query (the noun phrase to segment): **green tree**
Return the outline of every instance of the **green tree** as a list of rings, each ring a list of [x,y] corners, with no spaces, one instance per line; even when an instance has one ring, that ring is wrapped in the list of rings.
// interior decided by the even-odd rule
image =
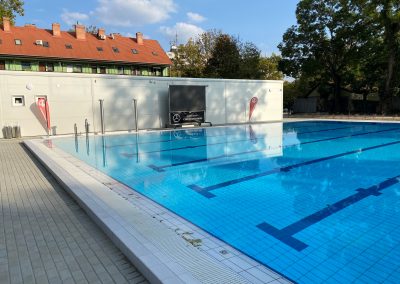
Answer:
[[[293,109],[293,105],[296,98],[301,96],[301,92],[298,87],[296,83],[296,81],[291,82],[285,81],[283,86],[284,90],[283,95],[283,107],[289,109],[287,110],[291,110]]]
[[[173,58],[172,76],[185,77],[200,77],[250,79],[265,79],[267,68],[264,63],[262,67],[260,52],[256,45],[250,42],[242,43],[236,38],[216,30],[210,30],[200,35],[194,39],[189,39],[187,43],[175,47],[172,51],[174,58]],[[272,73],[272,66],[270,66],[271,70]]]
[[[283,74],[279,69],[279,62],[281,61],[281,57],[275,54],[273,54],[269,57],[261,57],[260,60],[259,66],[260,74],[260,78],[266,80],[281,80],[285,79]]]
[[[283,37],[283,41],[279,46],[282,56],[282,60],[280,64],[280,68],[285,74],[295,78],[306,77],[313,79],[311,85],[320,84],[331,85],[333,90],[334,105],[333,110],[337,112],[341,111],[340,98],[342,86],[346,84],[344,80],[352,70],[350,67],[353,61],[358,60],[360,41],[359,33],[363,33],[364,27],[359,19],[359,15],[357,10],[350,0],[301,0],[297,7],[296,14],[298,23],[287,30]]]
[[[217,37],[213,50],[211,51],[211,56],[207,63],[203,74],[207,77],[216,78],[220,78],[235,79],[240,77],[240,60],[241,62],[240,52],[237,40],[231,36],[226,34],[222,34]]]
[[[86,31],[87,33],[96,34],[98,33],[98,29],[97,26],[93,25],[88,25],[90,26],[86,27]]]
[[[261,52],[255,44],[250,42],[247,42],[241,45],[240,52],[240,59],[239,78],[244,79],[261,79],[262,75],[260,65],[260,56]]]
[[[196,39],[189,39],[187,43],[177,46],[172,50],[174,57],[172,60],[173,64],[171,72],[172,76],[183,77],[204,77],[204,70],[206,65],[208,61],[211,56],[217,38],[222,32],[215,30],[211,30],[200,34]]]
[[[205,66],[210,58],[211,58],[215,45],[217,38],[223,33],[219,30],[213,29],[211,29],[199,35],[195,41],[199,48],[203,59],[204,66]]]
[[[191,38],[185,45],[181,45],[177,47],[174,53],[172,72],[172,76],[183,77],[193,77],[195,78],[202,77],[205,64],[203,59],[199,45],[194,41]]]
[[[362,95],[363,99],[363,107],[362,111],[366,114],[367,98],[372,93],[378,93],[384,74],[384,64],[382,64],[383,59],[382,44],[382,38],[374,36],[371,32],[368,41],[364,45],[360,47],[360,55],[357,61],[354,61],[351,67],[352,71],[344,80],[349,84],[345,87],[348,92]],[[367,29],[370,29],[370,25]]]
[[[379,84],[379,91],[381,102],[381,113],[390,113],[392,106],[392,98],[398,93],[400,69],[399,67],[400,61],[400,2],[397,0],[354,0],[358,7],[363,17],[363,23],[365,27],[374,27],[372,39],[381,39],[378,41],[374,40],[377,47],[375,55],[373,59],[376,63],[377,67],[382,71],[381,76],[377,76],[382,80]]]
[[[0,0],[0,22],[2,22],[3,17],[7,17],[10,18],[10,21],[13,25],[15,22],[16,14],[23,16],[24,14],[24,7],[23,9],[24,2],[21,0]]]

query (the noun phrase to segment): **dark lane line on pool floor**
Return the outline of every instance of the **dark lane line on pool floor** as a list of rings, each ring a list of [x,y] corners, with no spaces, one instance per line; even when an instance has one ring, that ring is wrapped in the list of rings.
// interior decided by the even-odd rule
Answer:
[[[260,150],[255,150],[240,152],[228,155],[222,155],[213,157],[187,161],[161,166],[157,166],[152,164],[147,166],[150,168],[158,172],[164,172],[164,169],[179,166],[198,163],[211,161],[214,160],[246,154],[256,153],[265,151],[271,149],[262,149]],[[348,135],[333,137],[309,141],[286,145],[281,147],[282,149],[309,144],[321,142],[341,139],[371,134],[373,134],[392,131],[399,130],[399,128],[394,128],[392,129],[388,129],[370,132],[365,132]],[[192,149],[193,147],[188,146]]]
[[[347,197],[312,214],[296,222],[281,229],[279,229],[265,222],[262,223],[256,226],[258,228],[289,246],[298,251],[301,251],[308,247],[308,245],[292,236],[311,226],[332,215],[364,199],[370,196],[378,196],[383,193],[380,192],[400,182],[400,175],[388,179],[376,185],[374,185],[368,188],[362,188],[356,189],[357,193]]]
[[[275,168],[264,172],[235,179],[206,187],[201,187],[195,184],[191,185],[188,185],[188,187],[200,194],[208,198],[212,198],[216,197],[211,191],[232,185],[262,177],[277,173],[284,172],[288,172],[291,170],[305,166],[334,159],[345,156],[368,151],[380,148],[382,148],[398,144],[400,144],[400,140],[392,142],[368,147],[350,151],[325,157],[320,158],[300,163],[282,167]]]
[[[189,137],[178,139],[165,139],[167,140],[146,141],[138,143],[139,146],[140,145],[159,143],[170,142],[174,142],[186,140],[197,139],[205,138],[218,137],[229,137],[230,135],[222,134],[220,135],[201,136],[195,137]],[[349,126],[337,128],[325,129],[311,131],[303,132],[296,132],[297,135],[313,133],[332,131],[337,130],[354,128],[359,127],[364,127],[364,125],[356,125],[354,126]],[[128,144],[122,144],[110,145],[106,147],[108,148],[125,147],[132,146],[136,146],[137,144],[135,143],[132,143]],[[157,152],[161,152],[165,150],[157,150],[159,151],[154,151]],[[244,140],[237,140],[240,141],[247,141],[248,139]],[[264,138],[262,137],[258,137],[258,136],[255,138]],[[150,152],[143,152],[146,153],[152,153]],[[236,135],[237,134],[233,134],[231,135]],[[207,145],[203,145],[201,146],[205,146]]]

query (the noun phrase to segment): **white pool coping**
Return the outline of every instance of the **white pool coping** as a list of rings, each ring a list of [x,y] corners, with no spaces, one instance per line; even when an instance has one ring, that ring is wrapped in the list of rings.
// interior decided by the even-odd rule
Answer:
[[[325,121],[344,122],[355,122],[374,123],[400,123],[400,121],[392,120],[374,120],[373,118],[369,119],[363,119],[343,118],[335,118],[337,119],[331,118],[300,118],[292,117],[294,118],[287,117],[289,118],[284,118],[282,122],[293,122],[312,121]]]
[[[66,190],[111,239],[116,245],[151,283],[245,283],[292,283],[286,278],[252,259],[182,218],[94,168],[55,147],[50,149],[44,144],[42,139],[24,141],[27,146]]]

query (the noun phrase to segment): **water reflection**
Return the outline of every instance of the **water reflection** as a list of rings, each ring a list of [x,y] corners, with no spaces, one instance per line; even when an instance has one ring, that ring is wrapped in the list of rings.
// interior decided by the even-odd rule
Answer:
[[[86,135],[86,150],[87,156],[90,156],[90,148],[89,137],[90,136]]]
[[[253,144],[257,144],[258,142],[257,135],[255,131],[253,129],[252,125],[249,125],[249,132],[250,140]]]
[[[101,138],[101,142],[102,142],[101,146],[102,150],[102,155],[103,167],[106,168],[107,166],[107,154],[106,143],[106,139],[104,135],[102,135]]]
[[[79,147],[78,136],[75,136],[75,152],[78,153],[79,153]]]
[[[111,173],[122,172],[133,177],[137,175],[144,176],[140,173],[145,170],[151,170],[150,174],[161,172],[172,171],[176,175],[185,177],[183,183],[190,182],[188,176],[192,175],[192,182],[204,179],[211,175],[214,167],[223,167],[230,168],[230,165],[239,165],[238,170],[241,171],[262,169],[259,159],[278,157],[283,154],[283,123],[273,123],[269,124],[235,126],[227,128],[222,127],[199,129],[188,129],[163,132],[139,133],[124,135],[99,136],[81,137],[75,137],[75,153],[80,157],[79,146],[83,141],[87,156],[84,160],[97,167],[101,166]],[[97,163],[97,157],[101,157],[101,165]]]

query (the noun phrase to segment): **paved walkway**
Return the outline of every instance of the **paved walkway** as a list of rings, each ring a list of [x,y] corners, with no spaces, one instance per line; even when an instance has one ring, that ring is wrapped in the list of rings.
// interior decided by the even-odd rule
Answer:
[[[145,279],[76,203],[18,141],[0,141],[0,283],[139,283],[148,283]]]

